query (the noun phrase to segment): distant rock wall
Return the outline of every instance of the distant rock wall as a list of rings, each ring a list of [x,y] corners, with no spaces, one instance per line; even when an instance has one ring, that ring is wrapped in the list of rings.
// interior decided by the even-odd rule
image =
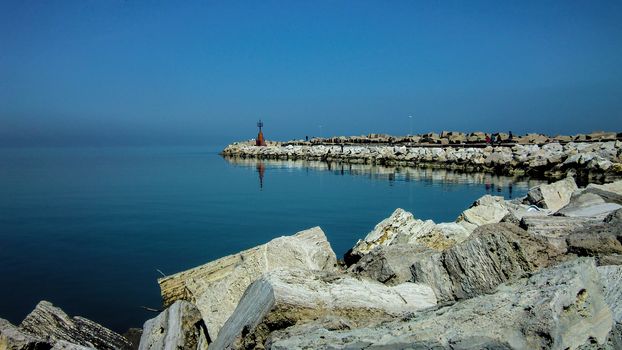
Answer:
[[[230,144],[221,153],[224,157],[241,158],[339,161],[351,163],[415,166],[489,172],[511,175],[526,175],[558,179],[571,175],[582,179],[596,181],[613,181],[622,177],[622,141],[611,141],[579,142],[532,144],[471,145],[467,144],[441,146],[426,144],[379,144],[369,143],[360,145],[347,143],[337,144],[323,144],[308,142],[303,144],[283,143],[271,143],[265,147],[257,147],[245,142]]]

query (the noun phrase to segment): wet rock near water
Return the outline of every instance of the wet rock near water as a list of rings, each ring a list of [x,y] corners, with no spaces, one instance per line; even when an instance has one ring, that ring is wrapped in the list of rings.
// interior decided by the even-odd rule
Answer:
[[[232,255],[224,257],[201,266],[162,278],[158,280],[165,306],[167,306],[178,300],[189,301],[197,306],[205,323],[209,338],[215,339],[224,323],[231,315],[247,287],[264,273],[281,268],[299,268],[311,270],[337,271],[336,257],[323,232],[318,226],[298,233],[292,236],[280,237],[260,246]]]

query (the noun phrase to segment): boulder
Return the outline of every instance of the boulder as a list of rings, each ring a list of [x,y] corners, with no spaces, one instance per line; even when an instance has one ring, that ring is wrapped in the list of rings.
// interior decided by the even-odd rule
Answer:
[[[207,343],[211,341],[205,333],[205,325],[201,317],[200,311],[192,304],[188,302],[179,300],[175,302],[156,317],[145,322],[139,347],[140,350],[159,349],[173,350],[178,349],[186,349],[207,350]]]
[[[201,266],[190,269],[158,280],[165,306],[169,305],[178,300],[186,300],[196,305],[200,311],[208,332],[208,337],[215,339],[222,326],[233,312],[247,287],[256,279],[266,272],[285,267],[319,270],[336,271],[336,258],[323,232],[318,226],[298,233],[292,236],[277,238],[263,245],[232,255],[224,257]]]
[[[551,184],[543,184],[530,189],[525,200],[529,204],[535,205],[539,207],[556,211],[569,203],[572,193],[578,189],[578,188],[573,178],[568,177],[568,178],[561,180]]]
[[[210,350],[253,348],[263,348],[265,339],[273,331],[328,316],[341,317],[346,319],[354,326],[359,327],[387,318],[403,316],[409,313],[436,305],[436,299],[431,287],[412,283],[406,283],[389,287],[374,281],[362,280],[340,274],[316,271],[290,270],[274,271],[266,274],[252,284],[246,291],[234,313],[226,322],[214,343],[210,344]]]
[[[569,203],[558,211],[557,214],[569,217],[600,217],[604,218],[609,213],[621,208],[621,205],[614,203],[608,203],[600,196],[592,192],[577,191],[572,195]]]
[[[586,188],[583,191],[587,193],[593,193],[597,195],[602,198],[605,202],[610,203],[614,203],[622,205],[622,181],[618,181],[602,185],[596,184],[588,184]]]
[[[556,255],[552,253],[545,241],[533,236],[516,226],[508,223],[483,225],[475,230],[469,239],[450,248],[444,252],[421,256],[411,267],[414,282],[430,285],[434,290],[439,301],[448,301],[469,298],[492,291],[500,284],[508,280],[537,270],[543,266],[547,266]]]
[[[398,207],[389,218],[385,219],[375,226],[373,230],[366,235],[364,239],[358,241],[353,248],[348,251],[344,257],[345,263],[349,266],[355,263],[362,257],[370,252],[375,248],[379,246],[389,246],[399,244],[421,245],[436,250],[444,250],[456,243],[462,241],[468,237],[470,230],[454,223],[448,223],[436,224],[431,220],[424,221],[417,219],[410,213]]]
[[[387,246],[379,246],[373,249],[370,253],[365,255],[356,263],[348,268],[347,272],[352,275],[366,278],[378,281],[387,285],[396,285],[413,280],[410,268],[413,262],[421,258],[422,255],[429,255],[434,253],[435,251],[421,245],[403,244]]]
[[[604,292],[603,293],[605,300],[612,312],[612,316],[614,321],[619,323],[622,322],[622,266],[600,266],[597,268],[602,283]]]
[[[47,301],[40,301],[36,307],[22,322],[19,327],[22,330],[45,340],[51,344],[55,344],[60,341],[68,342],[59,344],[59,346],[66,348],[69,343],[85,347],[101,349],[131,349],[132,346],[130,342],[122,336],[92,321],[78,316],[70,317],[62,310],[51,303]]]
[[[21,330],[6,320],[0,318],[0,349],[5,350],[46,350],[51,349],[52,346],[45,339],[30,334]]]
[[[503,197],[499,196],[495,196],[485,195],[474,202],[470,208],[462,212],[456,221],[469,231],[473,231],[476,227],[487,224],[500,222],[509,212],[505,204]]]
[[[411,317],[362,328],[348,329],[305,328],[302,332],[302,326],[295,326],[280,332],[274,332],[266,344],[268,348],[275,350],[311,348],[362,349],[576,349],[590,341],[604,345],[613,325],[611,312],[602,293],[602,286],[593,259],[575,259],[575,260],[542,270],[528,278],[524,278],[499,286],[494,294],[484,295],[448,306],[418,312]]]
[[[411,236],[429,233],[435,226],[434,222],[430,220],[425,221],[419,220],[414,218],[413,214],[402,209],[398,208],[387,218],[383,220],[375,226],[373,230],[366,235],[364,239],[358,241],[352,249],[347,252],[344,258],[347,265],[351,265],[367,254],[377,246],[388,246],[394,243],[399,244],[409,243]]]
[[[566,241],[566,237],[575,230],[591,225],[599,223],[599,219],[594,219],[587,217],[574,217],[552,216],[524,216],[520,222],[520,227],[528,231],[532,235],[546,239],[550,245],[560,252],[566,252],[567,248]]]
[[[599,258],[609,256],[622,256],[622,222],[618,217],[622,211],[618,210],[607,217],[605,222],[596,223],[578,228],[571,232],[566,238],[567,249],[569,253],[577,254],[579,256],[591,256]]]

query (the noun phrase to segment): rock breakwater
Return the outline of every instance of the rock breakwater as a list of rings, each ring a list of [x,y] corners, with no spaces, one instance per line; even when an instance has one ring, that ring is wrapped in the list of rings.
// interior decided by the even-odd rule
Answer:
[[[226,147],[221,154],[226,157],[239,158],[338,161],[339,162],[426,167],[473,171],[491,172],[508,175],[527,175],[559,180],[569,175],[588,181],[613,181],[622,177],[622,141],[616,139],[615,134],[611,134],[609,138],[594,139],[590,142],[563,141],[558,138],[541,138],[542,143],[510,142],[492,145],[484,143],[448,143],[420,142],[423,138],[410,142],[388,138],[389,143],[373,142],[374,138],[369,138],[364,142],[358,139],[340,138],[293,142],[272,142],[264,147],[256,147],[252,142],[237,142]]]

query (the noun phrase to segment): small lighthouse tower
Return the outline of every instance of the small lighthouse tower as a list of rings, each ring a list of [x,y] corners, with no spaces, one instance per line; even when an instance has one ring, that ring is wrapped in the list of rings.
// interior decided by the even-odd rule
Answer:
[[[262,131],[263,123],[260,119],[257,124],[258,129],[259,127],[259,132],[256,141],[256,146],[266,146],[266,143]]]

